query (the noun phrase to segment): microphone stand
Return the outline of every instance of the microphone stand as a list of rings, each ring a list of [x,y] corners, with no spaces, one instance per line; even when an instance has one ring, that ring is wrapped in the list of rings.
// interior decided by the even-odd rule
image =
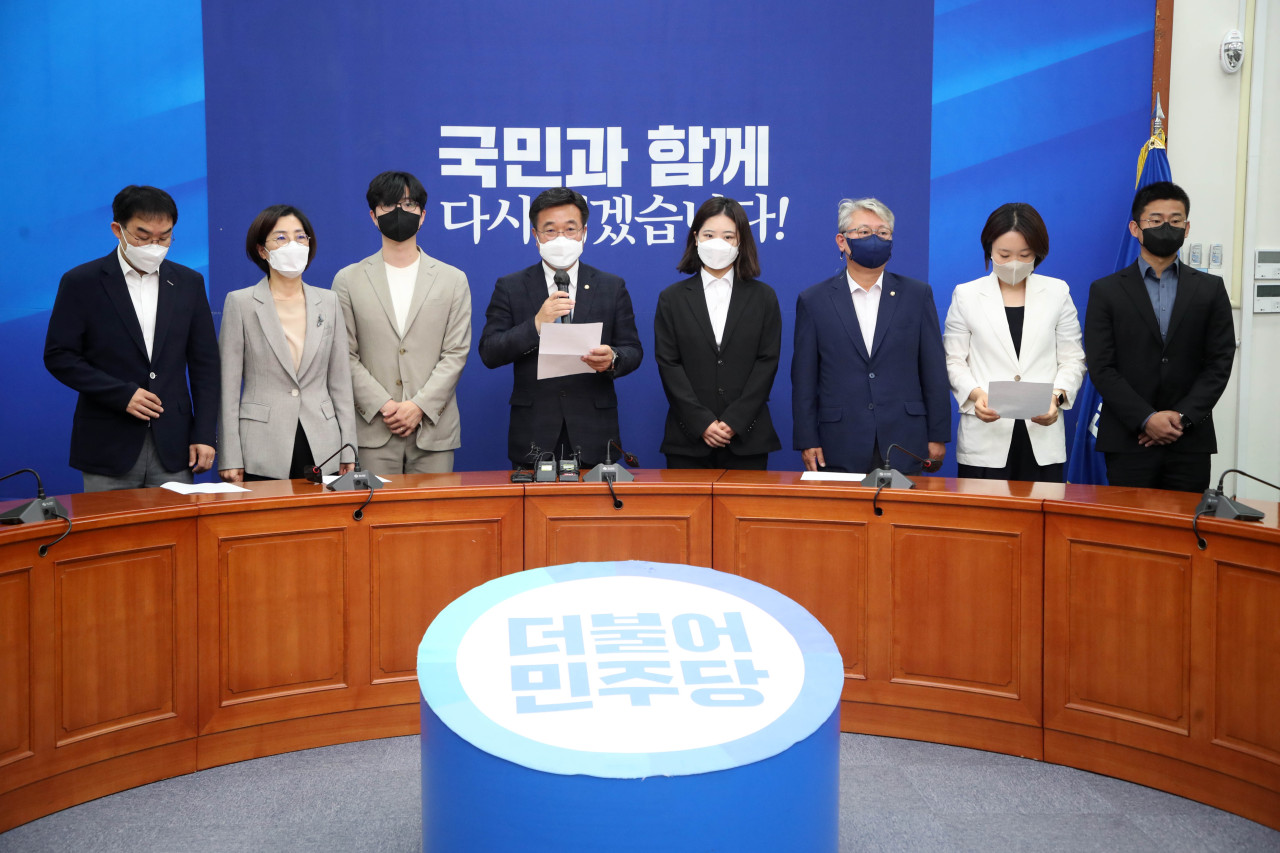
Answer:
[[[611,450],[618,443],[612,439],[606,445],[606,461],[598,464],[582,477],[584,482],[605,482],[609,489],[615,509],[621,509],[624,505],[617,495],[613,487],[614,481],[630,482],[635,480],[633,474],[612,461]],[[620,450],[630,463],[637,463],[636,457],[621,450],[619,445]]]
[[[371,502],[375,490],[382,488],[382,482],[377,476],[361,468],[358,458],[358,451],[351,443],[346,443],[322,462],[307,471],[305,479],[315,483],[323,483],[322,467],[346,449],[352,449],[354,458],[354,467],[352,471],[342,475],[324,487],[331,491],[352,491],[368,488],[368,496],[362,505],[353,512],[353,519],[358,521],[363,518],[363,511]]]
[[[888,457],[896,449],[921,462],[923,472],[933,471],[937,465],[934,461],[921,457],[897,443],[890,445],[882,457],[880,466],[866,475],[861,485],[877,488],[873,499],[873,511],[876,516],[883,516],[883,509],[878,504],[878,498],[881,491],[886,488],[895,489],[913,489],[917,486],[901,472],[889,466]]]
[[[47,520],[60,519],[66,521],[67,525],[63,532],[52,541],[39,546],[38,553],[41,558],[46,556],[50,548],[66,537],[71,532],[72,522],[68,510],[55,498],[47,498],[40,476],[34,469],[24,468],[0,477],[0,482],[22,473],[31,473],[37,480],[37,498],[6,511],[0,513],[0,523],[10,524],[36,523]]]
[[[1239,469],[1232,468],[1223,472],[1216,488],[1206,490],[1193,516],[1192,528],[1199,550],[1206,550],[1207,542],[1198,531],[1198,519],[1204,515],[1231,520],[1260,521],[1265,517],[1265,513],[1226,496],[1223,487],[1227,474],[1236,473],[1276,489],[1280,490],[1278,486]]]

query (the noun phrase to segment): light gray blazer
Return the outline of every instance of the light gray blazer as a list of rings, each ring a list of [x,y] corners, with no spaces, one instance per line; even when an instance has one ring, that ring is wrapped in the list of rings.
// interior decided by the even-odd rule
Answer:
[[[399,332],[381,251],[338,272],[332,285],[344,313],[350,356],[350,368],[357,415],[357,435],[361,447],[381,447],[392,435],[378,411],[389,400],[412,400],[425,414],[415,436],[415,444],[424,451],[451,450],[460,446],[460,420],[455,391],[469,352],[471,332],[471,298],[466,276],[459,270],[418,250],[422,253],[403,336]]]
[[[306,332],[300,365],[297,372],[265,277],[254,286],[228,293],[225,301],[219,339],[222,381],[219,460],[219,470],[242,468],[251,474],[280,479],[288,476],[297,425],[300,420],[317,463],[324,460],[346,443],[356,443],[352,390],[345,329],[337,297],[333,292],[303,284],[306,307]],[[336,473],[339,462],[353,462],[353,452],[347,450],[324,466],[325,473]]]

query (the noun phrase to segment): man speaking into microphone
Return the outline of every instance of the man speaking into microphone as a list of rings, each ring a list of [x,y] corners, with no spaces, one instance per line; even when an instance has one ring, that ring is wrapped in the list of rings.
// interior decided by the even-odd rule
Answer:
[[[893,248],[894,215],[881,201],[870,198],[840,202],[836,243],[846,267],[830,279],[804,290],[798,298],[792,368],[794,448],[801,451],[806,470],[866,473],[879,466],[892,444],[900,445],[918,456],[940,463],[950,437],[950,403],[944,351],[932,289],[924,282],[885,271]],[[907,454],[895,454],[889,463],[906,473],[919,472],[923,464]]]
[[[636,370],[644,355],[636,328],[632,305],[623,279],[579,262],[585,242],[590,208],[582,195],[572,189],[558,187],[541,192],[530,205],[529,220],[542,262],[498,279],[486,315],[486,322],[479,344],[480,359],[489,368],[515,364],[507,453],[513,465],[523,464],[532,446],[557,455],[581,451],[580,464],[586,468],[604,461],[606,445],[612,439],[620,440],[615,379]],[[544,324],[560,322],[602,322],[601,343],[581,358],[594,372],[539,380],[537,376],[539,338]]]

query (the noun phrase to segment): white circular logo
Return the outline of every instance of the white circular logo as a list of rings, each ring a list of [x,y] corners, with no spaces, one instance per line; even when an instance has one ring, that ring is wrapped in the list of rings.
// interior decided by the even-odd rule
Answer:
[[[598,753],[649,753],[697,749],[731,742],[766,728],[792,707],[805,681],[805,661],[797,640],[775,617],[748,600],[715,588],[664,578],[633,576],[608,576],[577,579],[528,589],[503,600],[480,615],[465,632],[457,647],[456,666],[461,686],[474,707],[499,726],[538,743],[561,748]]]

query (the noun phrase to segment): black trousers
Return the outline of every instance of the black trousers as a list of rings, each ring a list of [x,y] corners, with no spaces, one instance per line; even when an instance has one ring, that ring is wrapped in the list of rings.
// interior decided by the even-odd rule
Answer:
[[[1206,452],[1178,452],[1168,445],[1146,448],[1131,452],[1106,452],[1105,457],[1109,485],[1186,491],[1199,493],[1205,491],[1210,484],[1211,454]]]
[[[721,469],[744,470],[767,470],[768,454],[739,455],[732,452],[729,447],[711,448],[711,453],[702,457],[669,454],[665,454],[668,469]]]
[[[1065,463],[1054,463],[1040,466],[1036,461],[1025,421],[1019,420],[1015,422],[1009,453],[1004,467],[987,467],[958,464],[957,477],[963,478],[1064,483]]]

